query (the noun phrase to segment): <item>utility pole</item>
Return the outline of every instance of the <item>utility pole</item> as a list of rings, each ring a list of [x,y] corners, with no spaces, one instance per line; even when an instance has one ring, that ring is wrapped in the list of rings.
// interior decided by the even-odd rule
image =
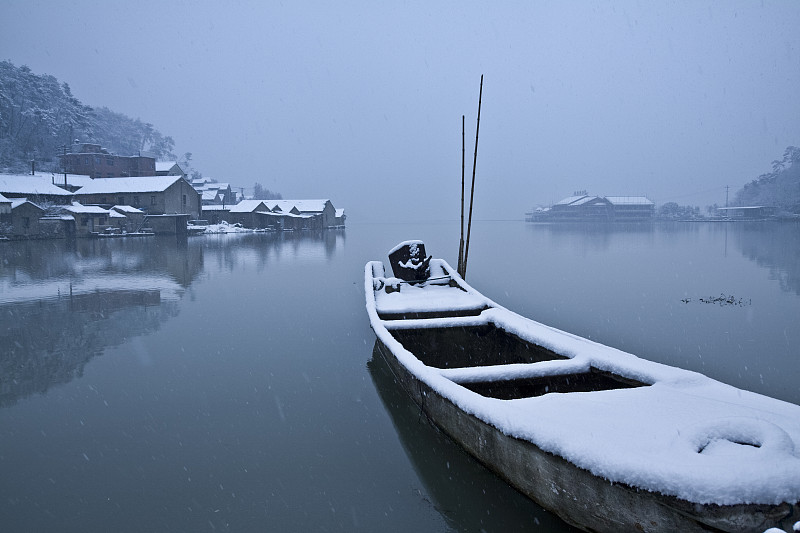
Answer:
[[[725,206],[727,209],[728,205],[728,196],[729,186],[726,185],[726,202]]]

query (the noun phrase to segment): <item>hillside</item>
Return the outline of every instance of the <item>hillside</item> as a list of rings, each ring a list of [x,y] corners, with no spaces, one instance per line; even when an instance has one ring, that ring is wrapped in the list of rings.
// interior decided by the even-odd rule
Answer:
[[[746,185],[736,193],[734,203],[738,206],[777,206],[780,213],[800,215],[800,148],[791,146],[786,149],[782,160],[773,161],[773,171],[762,175]]]
[[[94,108],[81,102],[71,92],[69,85],[61,82],[51,75],[37,75],[26,66],[17,67],[8,61],[0,61],[0,172],[24,172],[30,169],[30,161],[35,159],[37,169],[48,171],[59,171],[57,154],[77,140],[99,144],[113,153],[124,155],[133,155],[140,151],[146,151],[158,159],[177,159],[173,153],[174,142],[171,137],[162,135],[153,125],[104,108]]]

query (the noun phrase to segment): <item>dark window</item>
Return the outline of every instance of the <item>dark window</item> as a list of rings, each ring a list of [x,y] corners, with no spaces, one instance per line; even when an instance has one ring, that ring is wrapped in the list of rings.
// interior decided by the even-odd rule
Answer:
[[[156,203],[156,196],[152,195],[151,194],[150,201],[151,205],[155,205]]]
[[[182,202],[184,206],[187,204],[187,196],[184,194],[182,198]]]
[[[133,206],[135,207],[139,207],[140,203],[139,200],[139,196],[134,196],[133,199]]]
[[[26,230],[27,229],[30,227],[30,218],[28,217],[23,217],[23,226]]]
[[[106,217],[104,216],[100,216],[98,222],[100,225],[105,225],[106,223]]]
[[[94,160],[96,165],[99,165],[101,162],[101,158],[99,156],[95,156]]]
[[[114,159],[112,158],[107,158],[106,160],[106,164],[109,166],[114,166]]]
[[[81,220],[81,226],[87,226],[88,224],[88,217],[82,217]]]
[[[89,157],[87,156],[85,157],[84,158],[84,164],[87,165],[89,164]]]

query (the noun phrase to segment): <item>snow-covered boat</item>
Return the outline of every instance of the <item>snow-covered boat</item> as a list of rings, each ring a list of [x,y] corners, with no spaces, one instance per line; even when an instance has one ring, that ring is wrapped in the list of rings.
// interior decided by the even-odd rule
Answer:
[[[366,309],[380,350],[401,385],[430,420],[475,457],[523,493],[569,523],[589,531],[711,531],[762,532],[774,526],[785,531],[800,530],[800,406],[729,386],[697,373],[656,363],[521,317],[480,294],[468,284],[442,259],[425,258],[424,243],[406,240],[389,252],[394,275],[387,275],[382,261],[368,262],[365,268]]]

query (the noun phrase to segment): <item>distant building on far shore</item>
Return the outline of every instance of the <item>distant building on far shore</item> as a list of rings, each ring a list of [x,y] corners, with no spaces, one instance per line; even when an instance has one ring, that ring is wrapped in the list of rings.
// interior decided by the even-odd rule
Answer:
[[[526,214],[526,221],[533,222],[539,221],[556,222],[582,222],[586,221],[611,222],[649,221],[654,219],[655,213],[655,203],[644,196],[608,196],[604,197],[588,195],[585,191],[580,191],[571,196],[566,198],[547,208],[538,208]]]

